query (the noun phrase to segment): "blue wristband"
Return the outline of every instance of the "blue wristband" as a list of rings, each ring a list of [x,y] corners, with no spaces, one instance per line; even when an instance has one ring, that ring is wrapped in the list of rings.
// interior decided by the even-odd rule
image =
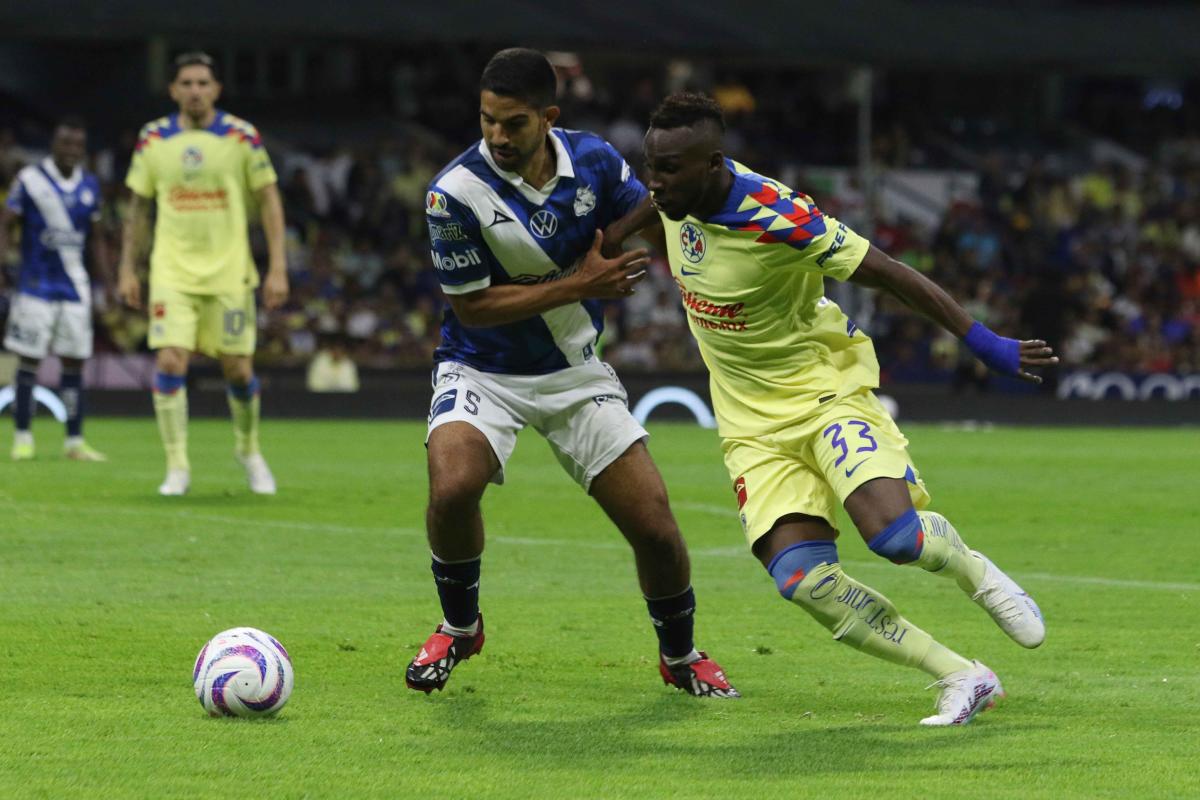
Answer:
[[[1015,375],[1020,372],[1020,346],[1017,340],[999,336],[976,320],[962,340],[976,357],[991,369],[1002,374]]]

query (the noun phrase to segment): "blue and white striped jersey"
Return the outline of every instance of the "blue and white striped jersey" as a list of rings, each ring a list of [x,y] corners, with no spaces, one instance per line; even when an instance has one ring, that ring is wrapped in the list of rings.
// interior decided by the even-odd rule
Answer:
[[[615,149],[593,133],[555,129],[549,135],[556,154],[556,176],[539,191],[496,165],[482,140],[454,160],[433,180],[426,197],[426,212],[434,266],[445,294],[464,294],[495,285],[552,281],[568,275],[590,248],[596,232],[635,208],[647,192]],[[596,339],[603,326],[602,300],[586,300],[550,310],[528,320],[486,329],[463,326],[447,305],[435,361],[460,361],[482,371],[515,374],[543,374],[583,363],[593,357]]]
[[[84,263],[84,248],[92,223],[99,215],[100,190],[97,177],[77,167],[71,176],[62,176],[51,158],[46,157],[41,163],[24,167],[15,178],[6,201],[7,207],[22,218],[21,263],[18,280],[18,291],[49,301],[90,302],[90,281]]]

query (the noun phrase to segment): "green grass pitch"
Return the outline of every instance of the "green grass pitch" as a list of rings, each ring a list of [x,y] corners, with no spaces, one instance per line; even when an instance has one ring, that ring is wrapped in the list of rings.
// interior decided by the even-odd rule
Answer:
[[[1156,798],[1200,796],[1200,517],[1197,502],[1197,430],[1004,429],[968,431],[905,425],[936,508],[1037,597],[1048,619],[1048,642],[1036,652],[1015,646],[950,581],[881,562],[847,528],[840,547],[847,571],[888,594],[907,616],[946,644],[995,668],[1010,696],[965,729],[922,729],[916,722],[933,707],[925,676],[840,647],[799,609],[780,600],[763,569],[747,554],[714,433],[690,426],[654,424],[651,443],[692,551],[699,643],[716,657],[745,696],[741,701],[702,701],[663,686],[655,666],[655,643],[625,544],[592,502],[575,488],[534,433],[523,434],[504,487],[489,489],[482,601],[489,629],[484,653],[458,669],[445,692],[427,697],[404,688],[402,670],[439,618],[423,535],[424,455],[420,423],[266,422],[263,439],[281,488],[276,499],[251,497],[232,458],[229,423],[205,419],[192,423],[193,490],[185,499],[155,496],[163,467],[153,420],[91,420],[89,438],[112,458],[109,464],[74,464],[59,457],[57,427],[42,419],[39,461],[0,467],[0,798],[272,797],[661,798],[872,797]],[[190,670],[197,650],[212,633],[236,625],[259,626],[280,638],[293,654],[297,677],[291,703],[272,721],[209,719],[191,693]]]

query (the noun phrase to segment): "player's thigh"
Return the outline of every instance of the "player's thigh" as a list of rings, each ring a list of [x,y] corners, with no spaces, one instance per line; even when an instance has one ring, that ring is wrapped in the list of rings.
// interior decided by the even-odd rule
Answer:
[[[722,450],[726,467],[731,479],[739,516],[748,543],[756,554],[761,550],[760,540],[775,529],[780,523],[800,516],[820,520],[831,530],[835,525],[837,498],[822,476],[800,457],[777,444],[771,436],[751,439],[726,439],[722,441]]]
[[[85,360],[91,357],[93,350],[93,328],[90,302],[63,302],[58,304],[51,345],[51,352],[62,358]]]
[[[623,534],[632,539],[671,537],[677,536],[678,528],[669,506],[667,491],[664,481],[644,442],[640,440],[634,442],[620,455],[600,471],[590,483],[589,492]]]
[[[202,301],[198,327],[197,350],[211,356],[253,356],[256,345],[256,310],[254,292],[248,291],[207,296]]]
[[[150,313],[148,343],[151,350],[174,348],[190,352],[197,350],[198,328],[203,297],[151,283],[149,301]]]
[[[546,439],[559,464],[586,491],[590,491],[594,479],[627,452],[632,445],[648,438],[648,434],[628,410],[626,391],[609,366],[597,361],[562,371],[547,378],[539,387],[538,398],[539,406],[535,426]]]
[[[910,504],[918,508],[928,505],[929,495],[908,452],[908,442],[885,409],[872,392],[865,390],[841,399],[814,420],[807,433],[804,449],[805,457],[823,477],[843,504],[864,485],[880,479],[892,479],[903,482],[885,490],[881,489],[873,498],[882,514],[901,513]],[[898,511],[891,507],[897,503],[903,506]]]
[[[490,449],[492,470],[490,480],[498,485],[504,483],[504,468],[515,447],[517,436],[526,423],[521,399],[503,380],[508,376],[493,376],[453,362],[443,362],[435,368],[433,396],[429,412],[426,445],[430,448],[431,470],[435,453],[440,456],[443,449],[440,442],[434,443],[434,435],[439,429],[452,423],[463,423],[479,433]],[[471,440],[447,435],[438,437],[450,444]]]
[[[53,304],[43,299],[22,293],[17,293],[10,309],[5,331],[4,346],[6,350],[29,359],[40,360],[48,355],[53,330],[54,316]]]

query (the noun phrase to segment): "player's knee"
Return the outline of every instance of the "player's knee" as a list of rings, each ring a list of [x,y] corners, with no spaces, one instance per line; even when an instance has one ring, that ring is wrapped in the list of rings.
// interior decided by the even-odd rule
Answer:
[[[910,563],[918,559],[925,542],[920,519],[916,510],[910,507],[906,512],[892,522],[867,542],[868,547],[873,552],[898,564]]]
[[[461,473],[452,473],[431,477],[429,503],[431,512],[439,516],[456,513],[461,510],[477,508],[487,484],[482,484]]]
[[[796,598],[796,592],[805,577],[824,564],[836,564],[838,560],[836,545],[832,540],[803,541],[782,550],[773,557],[768,566],[768,571],[775,580],[778,591],[784,599],[802,602],[802,598]]]
[[[188,359],[187,351],[176,348],[163,348],[156,352],[156,367],[159,372],[174,375],[183,375],[187,373]]]

